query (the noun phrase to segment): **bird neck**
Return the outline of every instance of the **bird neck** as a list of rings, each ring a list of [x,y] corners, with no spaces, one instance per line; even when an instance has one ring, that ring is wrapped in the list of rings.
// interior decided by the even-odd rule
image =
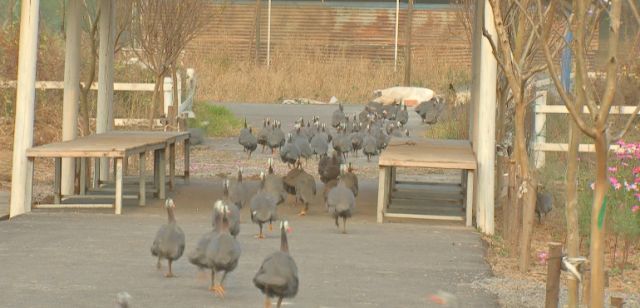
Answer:
[[[175,223],[176,221],[173,207],[168,207],[167,210],[168,218],[168,222],[171,223]]]
[[[280,248],[282,252],[289,252],[288,241],[286,232],[285,228],[281,228],[281,248]]]

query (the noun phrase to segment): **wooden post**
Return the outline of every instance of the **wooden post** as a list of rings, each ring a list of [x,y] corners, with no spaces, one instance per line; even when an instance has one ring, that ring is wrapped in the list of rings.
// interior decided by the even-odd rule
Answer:
[[[141,152],[139,155],[139,206],[145,206],[146,204],[146,180],[145,176],[146,166],[146,152]]]
[[[506,231],[507,239],[511,248],[515,250],[517,247],[517,242],[519,238],[520,230],[519,225],[521,214],[521,205],[520,200],[517,195],[518,179],[516,163],[515,159],[509,159],[509,177],[507,206],[511,207],[510,214],[507,219],[509,223]]]
[[[21,9],[20,30],[17,85],[13,151],[12,178],[10,201],[10,218],[31,211],[31,191],[30,184],[33,167],[33,160],[26,157],[26,150],[33,146],[33,136],[36,68],[38,45],[39,0],[21,1]]]
[[[558,308],[560,285],[561,264],[562,254],[562,243],[551,242],[548,244],[549,248],[549,254],[547,274],[546,290],[545,303],[545,308]]]
[[[168,147],[169,149],[169,153],[168,157],[169,161],[169,187],[171,191],[173,191],[175,187],[175,172],[176,146],[175,141],[170,143]]]
[[[190,140],[188,137],[184,142],[184,183],[189,185],[190,179]]]
[[[590,297],[591,299],[590,292],[591,294],[590,289],[591,273],[590,268],[583,268],[582,291],[582,303],[586,304],[587,306],[589,302],[590,304]]]
[[[476,140],[474,140],[478,164],[476,185],[477,190],[476,195],[478,226],[483,233],[490,235],[494,234],[494,185],[495,179],[494,175],[495,165],[495,123],[496,101],[496,83],[497,63],[495,57],[493,56],[490,44],[486,38],[483,38],[480,50],[481,53],[479,87],[479,95],[478,95],[475,108],[477,124],[474,126],[477,130]],[[496,37],[492,9],[487,0],[485,0],[484,9],[484,25],[489,33]]]
[[[163,108],[165,117],[169,118],[169,106],[173,106],[173,82],[171,77],[165,77],[164,80],[164,84],[163,88],[164,92],[163,101]]]
[[[114,163],[116,171],[115,178],[115,214],[120,215],[122,211],[123,189],[123,157],[116,157]]]
[[[112,130],[113,114],[112,106],[113,100],[113,83],[114,67],[113,63],[115,43],[115,2],[110,0],[99,0],[98,4],[101,12],[101,16],[99,22],[99,63],[98,82],[97,105],[96,128],[96,133],[104,133]],[[108,159],[100,158],[100,168],[102,172],[99,173],[101,181],[107,181],[109,177],[108,164]]]
[[[266,61],[268,69],[270,66],[270,59],[271,39],[271,13],[272,1],[268,0],[268,14],[267,43],[267,57]]]
[[[158,153],[159,160],[158,167],[158,177],[159,181],[158,190],[158,198],[161,199],[165,199],[166,195],[165,193],[166,189],[166,160],[165,151],[163,150],[159,150]]]
[[[257,64],[259,63],[260,48],[261,42],[261,8],[261,0],[256,0],[255,23],[255,46],[254,63]]]
[[[411,62],[412,54],[411,50],[412,42],[412,24],[413,10],[413,6],[414,0],[408,0],[408,4],[406,16],[405,31],[405,67],[404,82],[404,86],[411,86]]]
[[[79,194],[81,195],[85,195],[86,194],[87,182],[87,158],[80,158],[80,181],[79,179],[80,185],[79,184],[80,188]]]
[[[394,33],[395,37],[394,46],[394,72],[397,72],[398,56],[398,42],[399,14],[399,4],[400,0],[396,0],[396,7],[395,24],[395,28]]]
[[[380,166],[379,169],[379,187],[378,192],[377,215],[377,223],[384,223],[384,216],[383,214],[386,209],[389,200],[390,172],[390,167]]]
[[[54,204],[60,204],[61,202],[61,159],[60,157],[56,157],[55,159],[54,157]]]
[[[160,160],[160,156],[159,154],[160,150],[154,150],[153,155],[154,155],[153,164],[153,172],[154,180],[153,180],[155,191],[155,197],[159,196],[159,189],[160,183],[159,178]]]
[[[472,224],[473,201],[474,191],[474,177],[475,171],[470,169],[467,173],[466,197],[466,226],[471,228]]]
[[[66,32],[65,55],[64,87],[63,102],[62,139],[64,141],[76,139],[77,134],[77,127],[79,104],[80,90],[79,86],[80,78],[80,28],[82,0],[71,0],[66,7],[66,24],[65,28]],[[62,172],[61,193],[64,195],[72,195],[74,192],[75,162],[73,158],[63,158],[62,163]]]
[[[534,123],[534,135],[532,139],[535,140],[536,145],[542,144],[546,142],[546,114],[541,112],[541,108],[546,105],[547,91],[537,91],[534,110],[535,110]],[[534,153],[535,165],[538,169],[543,167],[545,163],[545,152],[541,150],[537,150],[534,145]]]

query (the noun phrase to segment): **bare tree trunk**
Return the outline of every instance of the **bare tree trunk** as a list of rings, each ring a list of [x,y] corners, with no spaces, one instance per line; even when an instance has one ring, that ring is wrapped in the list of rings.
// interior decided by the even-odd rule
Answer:
[[[529,169],[529,162],[526,147],[525,125],[526,109],[527,105],[522,101],[524,97],[521,92],[517,94],[513,93],[516,101],[515,122],[515,156],[521,177],[522,182],[518,185],[518,195],[523,197],[521,198],[523,210],[522,214],[522,229],[520,239],[520,247],[519,268],[522,273],[527,273],[530,259],[530,250],[533,227],[535,208],[536,185]]]
[[[581,132],[573,120],[570,127],[569,146],[567,154],[566,191],[566,207],[565,211],[567,228],[567,235],[566,244],[568,257],[579,257],[580,236],[579,233],[577,194],[577,174],[579,169],[578,158],[578,148],[580,140]],[[578,303],[578,281],[569,275],[568,284],[568,305],[570,308],[577,307]],[[582,84],[579,80],[580,76],[576,76],[576,87]],[[578,110],[582,110],[582,103],[577,103]],[[577,102],[582,102],[583,100],[578,99]]]
[[[412,38],[411,40],[413,10],[413,6],[414,0],[408,0],[407,15],[406,19],[405,32],[406,39],[405,46],[405,65],[404,86],[411,86],[411,65],[412,51],[411,53]]]
[[[177,67],[175,61],[171,67],[171,71],[173,83],[172,92],[173,93],[172,98],[172,102],[173,108],[170,108],[169,113],[169,121],[170,127],[176,127],[177,114],[179,106],[179,99],[178,88]]]
[[[153,93],[150,107],[148,111],[148,115],[149,123],[148,128],[151,129],[153,128],[153,125],[155,114],[159,104],[157,103],[160,101],[160,97],[162,89],[163,78],[163,74],[158,74],[160,75],[156,75],[156,81],[154,87],[154,91]]]
[[[261,0],[256,0],[255,24],[255,53],[254,58],[255,64],[259,64],[259,60],[261,41],[261,9],[262,5],[261,4]]]
[[[604,201],[606,193],[609,187],[607,176],[607,167],[608,145],[604,131],[600,130],[596,135],[595,141],[596,155],[596,177],[591,216],[591,232],[590,255],[589,253],[591,268],[591,284],[590,288],[591,302],[590,307],[604,307],[604,250],[605,228],[605,206]]]

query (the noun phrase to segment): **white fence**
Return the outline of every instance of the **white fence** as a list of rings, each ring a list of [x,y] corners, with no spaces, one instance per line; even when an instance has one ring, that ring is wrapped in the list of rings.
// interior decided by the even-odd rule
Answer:
[[[150,92],[154,91],[154,83],[116,83],[114,85],[114,91],[135,91]],[[164,101],[164,114],[167,115],[169,107],[173,105],[173,80],[169,77],[164,77],[164,93],[163,97]],[[177,89],[179,110],[183,105],[192,103],[195,88],[188,90],[187,96],[183,102],[182,97],[182,84],[180,74],[178,74],[178,82]],[[60,90],[64,89],[64,81],[36,81],[35,88],[42,90]],[[113,125],[120,126],[144,123],[148,123],[148,119],[126,119],[116,118]],[[0,88],[15,88],[17,85],[17,81],[0,81]],[[187,85],[191,86],[193,80],[195,82],[195,74],[193,69],[189,68],[187,71]],[[98,83],[95,81],[91,86],[91,90],[98,90]],[[157,119],[155,124],[160,123]]]
[[[547,90],[541,90],[536,92],[536,99],[534,109],[533,125],[534,127],[533,146],[535,166],[539,168],[543,167],[545,163],[545,152],[564,152],[568,151],[568,143],[546,143],[546,130],[547,114],[569,114],[565,105],[546,105],[547,97]],[[609,114],[633,114],[637,106],[612,106]],[[579,144],[579,152],[595,152],[595,146],[592,144]],[[586,105],[583,109],[583,113],[590,113]],[[615,150],[619,146],[611,144],[610,149]]]

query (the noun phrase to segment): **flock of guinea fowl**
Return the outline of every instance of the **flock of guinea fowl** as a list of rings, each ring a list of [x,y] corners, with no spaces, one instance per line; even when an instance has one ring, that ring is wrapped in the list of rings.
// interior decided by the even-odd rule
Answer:
[[[346,234],[346,221],[354,213],[359,181],[350,163],[346,163],[349,154],[357,155],[359,150],[369,158],[377,154],[388,145],[391,137],[408,138],[408,131],[405,126],[408,120],[407,107],[403,104],[384,105],[371,102],[360,113],[349,116],[345,114],[341,105],[333,112],[330,125],[336,130],[330,132],[317,116],[305,123],[302,117],[294,123],[294,129],[285,136],[278,120],[265,119],[261,130],[255,136],[251,127],[247,127],[246,120],[238,138],[249,158],[259,145],[270,148],[273,156],[277,148],[281,161],[291,168],[284,177],[274,173],[273,158],[268,158],[268,168],[260,174],[260,189],[252,195],[242,177],[242,168],[238,169],[237,179],[231,181],[227,179],[223,183],[224,197],[213,204],[212,230],[203,235],[196,246],[188,255],[189,262],[201,269],[211,270],[211,284],[209,290],[224,298],[225,291],[223,284],[226,276],[236,268],[241,254],[241,247],[236,237],[240,230],[240,210],[248,206],[252,222],[259,226],[258,239],[264,239],[263,226],[278,221],[277,209],[291,194],[295,199],[296,204],[300,203],[304,206],[299,215],[306,215],[309,205],[316,197],[316,183],[314,177],[303,169],[302,162],[314,156],[318,157],[318,173],[324,185],[323,195],[325,206],[339,228],[339,221],[342,217],[342,232]],[[277,307],[281,306],[283,298],[291,298],[297,294],[299,283],[296,263],[289,253],[287,234],[290,230],[288,220],[282,219],[279,224],[281,240],[280,249],[266,257],[253,279],[253,283],[265,296],[265,307],[271,307],[271,298],[277,298]],[[161,226],[151,247],[151,254],[157,258],[157,268],[161,269],[161,260],[165,258],[168,262],[168,271],[164,277],[173,277],[172,263],[181,257],[185,249],[185,234],[177,224],[174,213],[175,202],[168,198],[164,204],[168,214],[168,223]],[[435,99],[419,104],[415,109],[426,123],[433,124],[442,110],[442,102]]]

